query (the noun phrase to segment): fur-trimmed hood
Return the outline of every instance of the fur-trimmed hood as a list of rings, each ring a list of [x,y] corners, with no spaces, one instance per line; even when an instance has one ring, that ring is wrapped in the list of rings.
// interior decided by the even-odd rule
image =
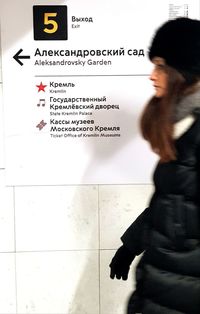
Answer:
[[[174,122],[180,121],[188,115],[195,113],[200,113],[200,87],[199,85],[199,89],[195,92],[186,96],[178,103],[174,106],[173,119]]]

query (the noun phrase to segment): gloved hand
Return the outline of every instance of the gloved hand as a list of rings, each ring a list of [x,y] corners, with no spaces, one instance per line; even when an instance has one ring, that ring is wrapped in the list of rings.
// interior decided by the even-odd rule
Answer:
[[[111,270],[110,271],[110,278],[113,279],[114,279],[116,275],[117,280],[118,279],[120,279],[127,280],[128,276],[129,268],[130,270],[130,265],[134,259],[135,257],[135,255],[131,252],[123,245],[117,250],[117,251],[112,260],[109,266],[110,266]]]

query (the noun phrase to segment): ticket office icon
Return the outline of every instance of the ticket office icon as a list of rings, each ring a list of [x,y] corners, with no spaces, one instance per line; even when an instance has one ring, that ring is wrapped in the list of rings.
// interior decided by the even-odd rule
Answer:
[[[34,5],[33,8],[33,24],[34,40],[66,40],[68,39],[67,16],[67,6],[63,5]]]

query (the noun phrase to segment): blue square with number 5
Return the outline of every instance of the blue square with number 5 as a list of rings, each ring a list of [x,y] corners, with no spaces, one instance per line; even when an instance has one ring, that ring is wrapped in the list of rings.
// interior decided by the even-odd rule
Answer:
[[[67,6],[63,5],[36,5],[34,6],[33,7],[33,22],[34,40],[66,40],[68,39],[67,18]]]

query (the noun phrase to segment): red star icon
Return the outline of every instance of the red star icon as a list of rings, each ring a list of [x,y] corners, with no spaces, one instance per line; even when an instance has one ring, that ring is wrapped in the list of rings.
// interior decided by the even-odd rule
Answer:
[[[38,92],[42,91],[45,92],[45,87],[48,85],[43,85],[41,81],[40,85],[36,85],[37,88],[38,86]]]

